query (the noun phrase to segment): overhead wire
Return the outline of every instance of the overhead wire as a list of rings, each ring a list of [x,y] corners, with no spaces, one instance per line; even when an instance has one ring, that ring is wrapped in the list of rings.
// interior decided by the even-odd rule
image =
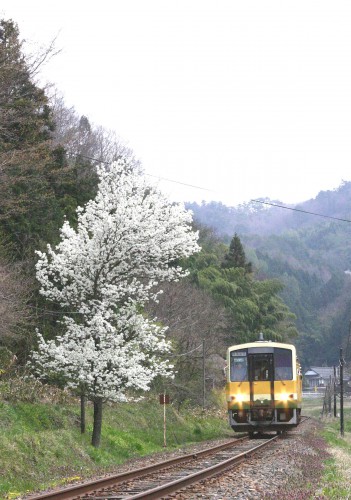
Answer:
[[[198,186],[170,179],[163,177],[145,173],[145,175],[152,177],[157,178],[160,180],[164,180],[170,182],[186,186],[191,187],[202,190],[210,192],[215,192],[215,191],[211,189]]]
[[[157,179],[186,186],[210,192],[215,192],[214,190],[183,182],[173,180],[162,176],[158,176],[151,174],[149,174],[145,172],[145,175],[151,177],[157,178]],[[78,154],[74,156],[79,156],[79,157],[88,159],[94,161],[106,164],[109,164],[109,162],[95,158],[85,155],[78,155]]]
[[[286,206],[269,202],[258,200],[253,199],[249,201],[252,202],[259,203],[276,207],[288,210],[304,213],[321,217],[340,221],[345,222],[351,223],[351,220],[326,215],[301,209]]]
[[[251,199],[250,202],[258,203],[288,210],[293,211],[304,213],[338,221],[351,223],[351,220],[347,219],[330,216],[323,214],[318,213],[296,208],[270,202],[255,199]],[[211,192],[217,192],[211,189],[202,187],[197,185],[190,184],[163,177],[145,173],[145,175],[169,182],[190,187],[201,190]],[[108,164],[108,162],[84,155],[79,155],[80,157],[92,160],[98,162]]]
[[[192,353],[201,348],[202,349],[203,349],[203,345],[201,343],[199,346],[191,350],[184,353],[176,354],[172,354],[167,356],[170,357],[180,357],[188,355]]]

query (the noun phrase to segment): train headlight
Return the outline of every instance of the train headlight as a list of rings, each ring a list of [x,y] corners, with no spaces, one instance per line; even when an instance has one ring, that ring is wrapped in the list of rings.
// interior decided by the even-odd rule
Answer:
[[[245,394],[235,394],[237,395],[232,395],[228,400],[229,402],[233,402],[240,403],[247,400],[247,398]]]
[[[288,402],[286,401],[291,401],[295,399],[297,399],[297,397],[296,393],[281,393],[278,398],[281,401]]]
[[[238,402],[243,402],[245,399],[245,395],[241,394],[237,394],[235,397],[235,400]]]

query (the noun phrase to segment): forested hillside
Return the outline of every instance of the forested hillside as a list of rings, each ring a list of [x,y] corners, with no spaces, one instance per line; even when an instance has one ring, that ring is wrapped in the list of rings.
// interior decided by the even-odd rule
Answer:
[[[191,217],[182,206],[169,202],[160,192],[147,184],[140,163],[115,133],[91,124],[87,116],[79,116],[73,108],[67,108],[58,91],[39,87],[36,77],[41,61],[52,56],[52,48],[30,58],[25,56],[17,24],[9,20],[0,20],[0,161],[1,169],[0,224],[0,304],[2,315],[0,330],[0,377],[24,381],[28,373],[40,377],[43,382],[69,388],[84,401],[86,396],[96,404],[99,398],[117,400],[116,387],[126,389],[129,397],[134,397],[131,387],[146,390],[154,375],[152,390],[164,390],[166,381],[152,373],[148,362],[144,378],[135,376],[135,359],[142,363],[153,345],[156,351],[149,353],[152,360],[170,346],[172,352],[169,356],[175,368],[175,378],[167,380],[167,389],[175,403],[203,404],[203,362],[206,366],[206,398],[211,399],[211,388],[222,387],[226,348],[230,344],[257,339],[261,330],[268,337],[283,341],[296,341],[296,318],[282,298],[282,282],[262,271],[259,256],[251,251],[246,255],[239,235],[229,232],[226,241],[216,236],[207,224],[191,223]],[[167,336],[156,349],[155,337],[143,340],[145,347],[137,340],[143,331]],[[112,370],[126,369],[128,364],[133,381]],[[98,360],[102,350],[102,343],[110,361]],[[201,251],[195,242],[198,237]],[[83,364],[88,372],[83,375]],[[159,367],[167,361],[154,364]]]
[[[338,189],[319,193],[316,198],[286,209],[267,204],[253,203],[233,208],[214,202],[200,205],[188,204],[194,213],[195,219],[212,227],[223,241],[227,241],[236,231],[244,243],[248,258],[253,262],[257,279],[276,278],[285,285],[280,295],[296,316],[298,328],[300,332],[298,344],[304,364],[329,364],[337,362],[339,347],[348,347],[349,325],[351,317],[351,248],[350,244],[351,232],[351,182],[343,182]],[[284,206],[283,202],[260,200],[269,203]]]
[[[95,164],[103,160],[109,162],[123,155],[133,164],[132,152],[123,146],[114,135],[100,127],[92,127],[87,118],[78,116],[74,109],[66,107],[56,91],[40,88],[35,82],[41,63],[52,55],[52,47],[30,57],[25,57],[17,25],[12,20],[0,20],[0,163],[1,167],[0,200],[0,231],[1,307],[2,312],[1,347],[15,354],[21,363],[25,362],[33,344],[33,327],[37,323],[43,324],[46,331],[50,332],[57,319],[57,312],[53,306],[49,307],[38,293],[38,286],[35,279],[36,250],[45,250],[47,243],[55,244],[58,240],[60,228],[65,219],[74,223],[76,219],[76,208],[83,205],[95,195],[97,179]]]
[[[223,361],[227,345],[255,339],[261,330],[269,338],[297,343],[303,365],[336,363],[339,346],[347,347],[351,301],[351,249],[349,243],[351,232],[351,182],[344,182],[337,190],[320,192],[317,197],[295,207],[282,208],[283,202],[262,200],[231,208],[217,202],[186,205],[194,214],[193,230],[198,230],[201,251],[179,262],[189,275],[176,283],[162,283],[163,292],[158,301],[138,302],[144,315],[168,328],[167,335],[172,344],[176,377],[167,384],[174,399],[180,404],[190,399],[197,404],[201,402],[202,359],[207,358],[208,378],[213,385],[223,385]],[[142,167],[131,150],[112,132],[91,124],[87,116],[79,116],[74,108],[67,108],[58,91],[40,88],[35,80],[41,61],[51,56],[52,48],[31,58],[24,56],[19,32],[15,22],[2,20],[0,36],[0,159],[1,169],[0,208],[0,273],[2,322],[0,328],[0,352],[4,373],[10,373],[10,366],[27,370],[27,360],[38,347],[36,329],[42,333],[44,343],[65,334],[64,313],[73,322],[75,313],[55,302],[49,303],[41,292],[36,274],[37,252],[60,242],[64,222],[75,231],[88,201],[96,197],[98,189],[97,164],[110,165],[115,161],[124,161],[126,176],[142,171]],[[154,386],[156,390],[164,383],[156,379]],[[65,385],[61,377],[53,383]],[[147,200],[149,190],[142,199]]]
[[[349,221],[351,184],[344,182],[338,190],[325,192],[291,210],[271,206],[268,199],[232,208],[217,202],[187,205],[195,215],[194,230],[198,229],[202,251],[181,262],[190,275],[178,283],[163,283],[163,293],[158,302],[151,301],[144,306],[144,314],[168,327],[168,338],[172,341],[177,377],[169,385],[174,397],[180,404],[190,398],[199,403],[202,372],[202,355],[208,360],[209,379],[215,384],[222,385],[222,361],[228,344],[255,339],[260,331],[270,338],[298,343],[304,365],[335,362],[338,347],[348,336],[351,253],[348,242],[351,230]],[[65,221],[75,230],[80,219],[76,207],[83,207],[96,196],[98,183],[97,164],[109,165],[116,160],[125,162],[127,175],[142,169],[132,150],[124,145],[115,132],[91,124],[88,117],[78,115],[74,108],[67,108],[57,90],[39,88],[35,77],[40,68],[40,62],[51,56],[52,48],[29,58],[24,55],[20,35],[16,23],[2,19],[0,38],[0,157],[2,177],[0,199],[0,254],[2,323],[0,329],[0,348],[5,372],[12,366],[26,368],[28,358],[37,347],[36,329],[40,330],[45,340],[55,339],[64,333],[63,313],[70,314],[55,302],[49,303],[40,292],[36,273],[37,251],[45,251],[47,244],[56,245],[62,237],[61,229]],[[322,217],[305,212],[320,213]]]

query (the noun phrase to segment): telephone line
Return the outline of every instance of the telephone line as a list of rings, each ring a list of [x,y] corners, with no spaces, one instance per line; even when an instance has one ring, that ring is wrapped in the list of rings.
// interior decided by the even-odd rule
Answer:
[[[198,189],[210,192],[215,192],[214,190],[207,188],[202,187],[195,185],[182,182],[159,176],[153,175],[154,174],[149,174],[145,172],[145,175],[156,178],[160,180],[163,180],[177,184],[195,188]],[[106,164],[109,164],[110,162],[105,161],[95,158],[84,155],[71,155],[74,156],[78,156],[94,161]]]
[[[173,354],[167,356],[169,357],[179,357],[186,356],[201,348],[202,350],[203,346],[202,344],[197,347],[191,350],[184,353],[177,354]]]
[[[251,202],[259,203],[276,207],[281,208],[288,210],[300,212],[317,216],[325,218],[327,218],[340,221],[345,222],[351,223],[351,220],[339,218],[322,214],[312,212],[305,210],[289,207],[282,205],[266,202],[261,201],[252,199]]]
[[[276,207],[284,209],[308,214],[330,219],[351,223],[351,220],[347,219],[339,218],[309,211],[290,207],[286,206],[258,200],[253,199],[249,202],[254,202]],[[195,185],[189,184],[174,180],[145,173],[145,175],[181,185],[183,185],[210,192],[215,192],[217,191]],[[84,158],[89,159],[95,161],[107,164],[109,164],[109,162],[101,160],[91,157],[84,155],[78,155]],[[77,154],[72,156],[78,156]]]

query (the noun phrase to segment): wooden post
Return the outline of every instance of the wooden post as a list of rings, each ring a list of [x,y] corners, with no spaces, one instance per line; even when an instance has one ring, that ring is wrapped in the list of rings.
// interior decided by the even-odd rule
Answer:
[[[340,433],[343,438],[344,434],[344,413],[343,394],[343,367],[344,363],[343,354],[343,350],[344,349],[340,348],[340,361],[339,359],[340,367]]]
[[[325,414],[327,414],[327,386],[324,391],[323,405],[322,412],[322,418],[323,416],[325,411]]]
[[[162,446],[166,447],[167,446],[166,439],[166,396],[164,393],[164,402],[163,406],[164,410],[164,445]]]
[[[333,404],[334,412],[334,417],[338,416],[337,415],[337,408],[336,397],[337,399],[336,392],[336,367],[334,364],[333,368],[334,372],[333,383],[333,400],[334,406]]]
[[[85,420],[86,422],[85,413],[85,395],[83,394],[81,394],[80,399],[80,425],[81,433],[84,434],[86,429]]]
[[[164,442],[163,446],[165,447],[167,446],[166,439],[166,404],[169,404],[170,399],[168,394],[162,393],[159,397],[160,404],[164,405],[163,406],[163,416],[164,424],[163,422],[164,432]]]
[[[205,340],[203,340],[203,410],[205,410],[206,401],[205,398],[206,385],[205,376]]]
[[[329,377],[328,390],[328,415],[331,416],[331,397],[332,383],[331,376]]]

